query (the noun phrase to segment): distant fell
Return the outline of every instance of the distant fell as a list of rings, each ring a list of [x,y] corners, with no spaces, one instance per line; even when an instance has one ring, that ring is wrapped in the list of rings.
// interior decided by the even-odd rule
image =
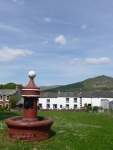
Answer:
[[[67,92],[82,91],[80,90],[85,91],[93,91],[97,90],[104,91],[113,90],[113,78],[111,77],[107,77],[109,76],[101,75],[103,76],[99,76],[92,78],[90,78],[80,82],[75,83],[62,86],[60,86],[58,87],[45,90],[45,91],[52,92],[64,91],[63,92],[65,91]]]
[[[94,90],[98,91],[96,90],[103,91],[109,91],[113,90],[113,79],[112,77],[104,76],[106,75],[103,75],[99,76],[92,78],[87,79],[83,81],[71,84],[61,86],[61,85],[46,86],[42,86],[40,87],[40,91],[55,92],[61,91],[62,92],[67,92],[82,91],[96,91]],[[16,84],[14,83],[8,83],[6,84],[0,84],[0,89],[14,89],[16,88]],[[21,87],[22,89],[22,84]]]
[[[54,85],[52,86],[41,86],[39,87],[41,91],[47,90],[59,87],[62,85]]]

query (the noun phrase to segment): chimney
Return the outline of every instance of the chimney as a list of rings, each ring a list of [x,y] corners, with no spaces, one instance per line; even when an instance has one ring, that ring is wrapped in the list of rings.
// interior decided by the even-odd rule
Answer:
[[[79,93],[83,92],[82,91],[82,89],[80,87]]]
[[[60,90],[58,90],[58,95],[60,92]]]
[[[16,95],[18,98],[19,101],[20,99],[22,96],[21,97],[22,93],[21,89],[22,85],[20,84],[16,84]]]

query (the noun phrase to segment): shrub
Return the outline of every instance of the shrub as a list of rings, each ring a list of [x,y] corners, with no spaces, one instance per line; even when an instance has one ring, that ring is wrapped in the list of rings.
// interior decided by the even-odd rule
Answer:
[[[16,106],[16,102],[17,104],[18,98],[15,96],[11,96],[9,100],[10,106],[10,108],[15,108]]]
[[[96,111],[97,112],[99,108],[98,106],[93,106],[93,112]]]
[[[99,106],[98,109],[102,111],[103,109],[103,107]]]
[[[4,105],[3,107],[0,107],[0,111],[4,111],[5,109]]]

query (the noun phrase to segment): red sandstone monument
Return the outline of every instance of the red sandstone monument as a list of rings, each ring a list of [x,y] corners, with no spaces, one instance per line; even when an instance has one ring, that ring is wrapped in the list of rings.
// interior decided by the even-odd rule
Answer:
[[[27,86],[25,86],[22,90],[22,96],[24,99],[24,105],[23,116],[17,116],[9,118],[6,121],[6,123],[8,127],[7,134],[7,138],[12,139],[19,139],[25,141],[40,141],[45,140],[51,137],[51,125],[53,124],[53,120],[50,118],[45,117],[41,116],[37,116],[37,101],[40,96],[40,89],[35,85],[34,80],[34,79],[36,75],[34,71],[30,71],[28,74],[28,75],[30,78],[30,80]]]

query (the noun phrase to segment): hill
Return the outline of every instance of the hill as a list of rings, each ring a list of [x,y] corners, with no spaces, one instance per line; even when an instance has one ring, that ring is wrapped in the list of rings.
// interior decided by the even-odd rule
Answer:
[[[105,91],[113,90],[113,78],[111,77],[106,76],[102,75],[103,76],[94,77],[96,78],[91,78],[84,80],[85,81],[75,83],[62,86],[60,86],[58,87],[45,90],[46,91],[51,92],[66,91],[72,92],[77,91],[81,91],[79,90],[86,91],[90,91],[101,90],[99,91],[107,90]]]
[[[53,92],[64,91],[62,92],[66,91],[68,92],[81,91],[79,90],[86,91],[93,91],[97,90],[104,91],[108,91],[113,90],[113,78],[111,77],[106,76],[102,75],[103,76],[99,76],[94,78],[90,78],[83,81],[71,84],[61,86],[61,85],[45,86],[41,86],[40,89],[42,91]],[[0,89],[14,89],[16,88],[16,84],[14,83],[8,83],[6,84],[0,84]]]
[[[51,89],[56,88],[62,86],[60,85],[55,85],[51,86],[40,86],[40,90],[42,91]]]

